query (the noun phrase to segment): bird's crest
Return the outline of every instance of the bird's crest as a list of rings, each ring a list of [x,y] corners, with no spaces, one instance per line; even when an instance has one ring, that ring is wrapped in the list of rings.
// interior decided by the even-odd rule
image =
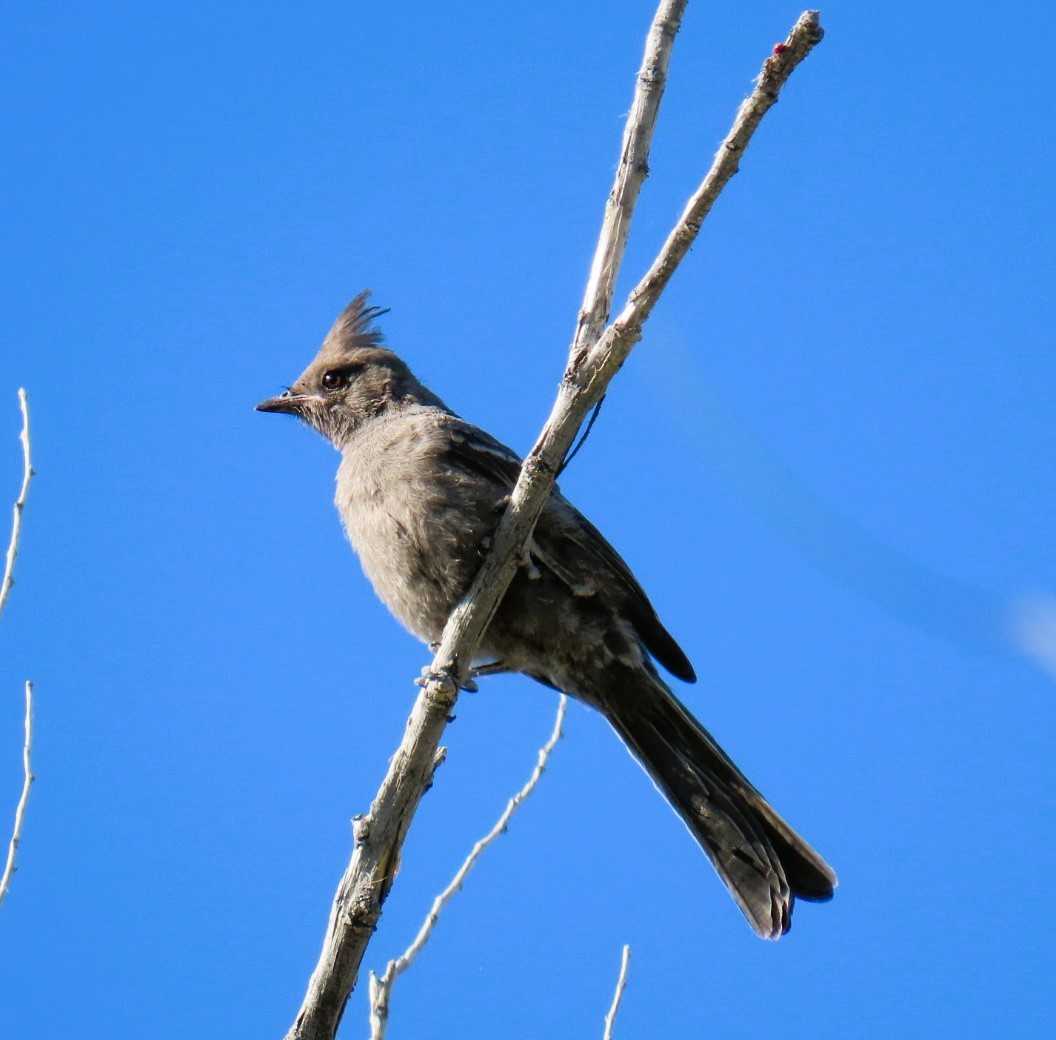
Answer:
[[[388,308],[368,306],[371,290],[365,290],[352,300],[337,318],[326,338],[324,349],[331,353],[345,354],[358,348],[380,345],[383,341],[383,333],[373,323],[376,318],[388,312]]]

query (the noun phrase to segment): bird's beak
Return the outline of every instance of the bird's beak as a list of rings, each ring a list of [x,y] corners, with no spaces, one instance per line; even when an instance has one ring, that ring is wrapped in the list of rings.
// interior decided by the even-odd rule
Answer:
[[[309,395],[297,394],[287,390],[281,395],[267,399],[256,406],[256,411],[277,413],[300,414],[303,403],[309,399]]]

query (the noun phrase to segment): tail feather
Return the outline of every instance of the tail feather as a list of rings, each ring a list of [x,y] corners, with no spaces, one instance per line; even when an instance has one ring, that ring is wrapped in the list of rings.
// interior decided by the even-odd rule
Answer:
[[[756,932],[764,938],[776,939],[788,931],[795,898],[821,902],[832,897],[837,880],[833,871],[811,847],[793,831],[743,775],[717,743],[658,678],[649,675],[649,690],[631,696],[624,683],[605,710],[611,724],[688,826]],[[636,685],[642,685],[639,671]]]

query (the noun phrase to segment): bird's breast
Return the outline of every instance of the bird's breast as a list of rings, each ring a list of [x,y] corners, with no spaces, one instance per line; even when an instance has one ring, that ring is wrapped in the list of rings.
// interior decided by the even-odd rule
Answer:
[[[437,642],[449,615],[479,568],[481,543],[489,531],[476,522],[472,510],[467,511],[449,477],[426,444],[405,437],[394,443],[367,443],[361,451],[346,451],[338,472],[335,502],[348,536],[377,595],[403,625],[425,642]]]

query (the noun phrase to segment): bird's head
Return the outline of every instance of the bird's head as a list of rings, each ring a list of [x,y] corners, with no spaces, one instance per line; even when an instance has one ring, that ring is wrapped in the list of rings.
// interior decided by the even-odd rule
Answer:
[[[369,291],[355,298],[336,320],[317,356],[297,380],[283,394],[267,399],[256,406],[258,411],[293,414],[315,428],[339,448],[365,422],[392,407],[418,402],[434,403],[438,400],[421,385],[403,361],[397,355],[381,346],[382,335],[372,322],[385,310],[367,305]]]

